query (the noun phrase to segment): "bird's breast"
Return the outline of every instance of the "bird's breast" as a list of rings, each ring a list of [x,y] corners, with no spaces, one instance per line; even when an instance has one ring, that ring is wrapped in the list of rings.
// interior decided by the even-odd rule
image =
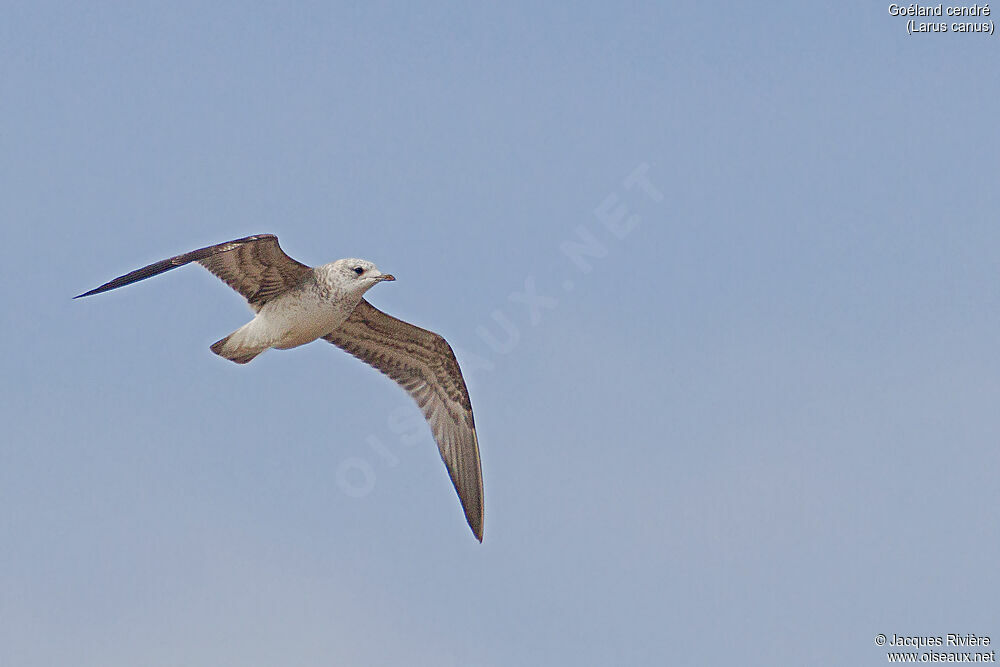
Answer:
[[[306,292],[271,301],[258,313],[258,319],[264,318],[262,324],[270,331],[275,341],[272,346],[279,349],[287,349],[308,343],[332,332],[346,320],[353,308],[347,303],[325,299],[313,292]]]

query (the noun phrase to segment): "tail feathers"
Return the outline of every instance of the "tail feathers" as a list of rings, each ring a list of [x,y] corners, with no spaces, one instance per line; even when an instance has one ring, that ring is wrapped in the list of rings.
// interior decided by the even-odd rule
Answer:
[[[213,344],[210,348],[212,352],[227,359],[239,364],[246,364],[268,348],[263,348],[244,345],[238,336],[240,329]]]

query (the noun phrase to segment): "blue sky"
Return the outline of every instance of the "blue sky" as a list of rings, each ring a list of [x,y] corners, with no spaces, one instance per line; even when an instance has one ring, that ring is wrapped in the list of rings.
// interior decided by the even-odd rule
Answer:
[[[907,36],[906,22],[874,4],[583,3],[477,5],[433,3],[175,3],[159,6],[38,2],[7,4],[0,27],[0,210],[5,298],[0,465],[0,663],[6,665],[334,665],[874,664],[886,660],[875,634],[997,634],[998,377],[997,79],[995,37],[951,34]],[[447,336],[467,372],[482,450],[486,497],[485,542],[474,541],[430,437],[401,438],[399,425],[420,415],[393,383],[322,341],[237,366],[213,356],[207,346],[249,319],[241,299],[197,266],[79,302],[70,297],[143,264],[198,247],[264,231],[278,234],[287,253],[309,265],[359,255],[398,277],[368,295],[376,307]],[[369,467],[374,485],[360,494],[336,475],[349,462]],[[528,289],[545,300],[527,307]]]

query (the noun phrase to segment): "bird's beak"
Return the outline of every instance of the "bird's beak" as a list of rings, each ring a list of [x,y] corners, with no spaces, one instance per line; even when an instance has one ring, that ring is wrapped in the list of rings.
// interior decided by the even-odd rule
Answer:
[[[391,274],[384,274],[378,277],[379,282],[380,281],[396,281],[395,277]]]

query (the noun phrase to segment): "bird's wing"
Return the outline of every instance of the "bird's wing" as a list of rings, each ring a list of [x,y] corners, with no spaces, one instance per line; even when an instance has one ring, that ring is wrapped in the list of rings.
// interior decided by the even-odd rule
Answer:
[[[312,269],[287,256],[280,248],[276,235],[262,234],[247,237],[199,249],[154,263],[121,276],[74,298],[90,296],[140,281],[192,262],[198,262],[246,298],[250,305],[257,310],[271,298],[302,282],[311,274]]]
[[[482,541],[484,513],[482,476],[479,451],[471,404],[462,373],[451,347],[441,336],[385,314],[362,299],[347,320],[336,330],[324,338],[390,377],[406,390],[419,406],[430,426],[442,457],[463,507],[468,522],[478,540]]]

